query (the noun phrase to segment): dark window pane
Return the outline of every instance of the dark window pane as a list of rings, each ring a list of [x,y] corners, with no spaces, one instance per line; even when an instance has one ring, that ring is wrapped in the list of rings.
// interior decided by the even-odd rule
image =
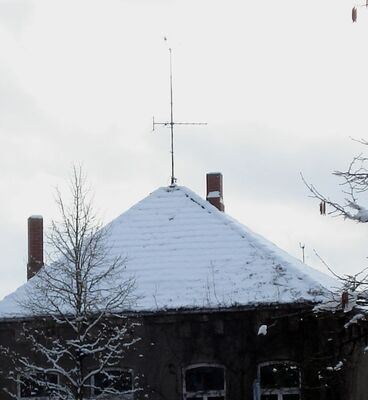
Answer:
[[[224,390],[224,369],[217,367],[196,367],[198,368],[193,368],[186,371],[186,388],[187,392],[207,391],[214,390]]]
[[[28,379],[22,379],[22,382],[20,386],[20,393],[21,397],[34,397],[39,396],[42,389],[40,386],[35,384],[32,380]]]
[[[283,400],[300,400],[300,395],[298,394],[284,394],[283,396]]]
[[[50,394],[50,390],[48,390],[47,383],[57,384],[57,374],[37,374],[32,377],[26,378],[22,378],[22,382],[20,386],[20,393],[21,397],[36,397],[47,396]]]
[[[278,400],[278,395],[274,394],[266,394],[268,395],[263,395],[261,396],[261,400]]]
[[[132,390],[133,386],[132,376],[131,372],[127,371],[115,370],[107,370],[109,371],[104,371],[95,375],[94,380],[95,389],[94,390],[94,394],[98,395],[105,391],[109,392],[123,392],[127,391]]]
[[[296,365],[284,363],[276,363],[261,367],[260,371],[261,375],[260,379],[261,387],[264,388],[293,387],[299,387],[299,369]]]

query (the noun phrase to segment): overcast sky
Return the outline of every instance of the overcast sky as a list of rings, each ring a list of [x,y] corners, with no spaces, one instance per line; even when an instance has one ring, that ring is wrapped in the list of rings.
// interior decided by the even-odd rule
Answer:
[[[95,193],[95,205],[106,223],[157,188],[168,184],[170,176],[169,131],[164,128],[151,133],[152,116],[164,121],[169,117],[169,69],[166,36],[173,49],[175,116],[178,121],[207,121],[206,127],[181,127],[176,130],[176,173],[179,183],[205,196],[205,172],[220,171],[224,174],[224,202],[228,213],[297,257],[301,257],[300,242],[305,244],[307,262],[318,269],[325,269],[313,254],[314,247],[338,273],[349,273],[368,265],[368,226],[318,215],[318,201],[311,199],[299,176],[300,171],[327,195],[341,199],[337,179],[330,175],[333,170],[346,168],[351,158],[365,149],[349,138],[368,138],[367,97],[368,90],[367,67],[368,10],[360,7],[357,24],[351,24],[351,0],[169,0],[0,0],[0,240],[1,262],[0,298],[24,283],[26,276],[26,220],[30,214],[43,214],[46,227],[55,216],[54,187],[64,185],[73,163],[82,163]]]

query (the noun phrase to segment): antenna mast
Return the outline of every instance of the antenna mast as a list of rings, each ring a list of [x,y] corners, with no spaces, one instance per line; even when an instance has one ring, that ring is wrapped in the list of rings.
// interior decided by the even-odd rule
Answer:
[[[199,122],[174,122],[173,103],[173,84],[172,61],[172,50],[170,46],[169,50],[170,68],[170,122],[155,122],[153,117],[153,132],[155,129],[156,125],[170,126],[171,148],[171,186],[175,185],[177,180],[174,173],[175,169],[174,156],[174,125],[207,125],[207,123]],[[166,37],[163,39],[166,41]]]
[[[299,244],[300,249],[301,247],[302,253],[302,260],[304,264],[305,262],[305,246],[304,242],[303,245],[300,241]]]
[[[170,120],[171,142],[171,185],[174,185],[176,182],[176,180],[174,172],[174,129],[173,108],[173,92],[172,71],[172,50],[173,49],[169,48],[170,66],[170,116],[171,116]]]

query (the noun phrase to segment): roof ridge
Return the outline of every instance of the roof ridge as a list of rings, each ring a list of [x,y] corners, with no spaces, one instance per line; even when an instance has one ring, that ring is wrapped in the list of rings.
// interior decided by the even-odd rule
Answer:
[[[276,262],[278,252],[281,252],[284,259],[290,269],[302,274],[311,281],[325,287],[319,280],[309,274],[307,270],[312,270],[319,274],[332,279],[330,276],[312,267],[307,264],[303,263],[304,269],[300,268],[296,263],[300,264],[303,262],[279,247],[277,245],[261,235],[255,232],[235,219],[235,218],[224,212],[219,210],[209,202],[191,190],[184,186],[180,186],[177,188],[183,189],[186,194],[197,198],[192,200],[222,221],[224,225],[231,229],[235,233],[239,234],[241,239],[248,239],[246,243],[261,253],[263,253],[266,248],[269,253],[267,258],[273,255]],[[249,235],[251,235],[252,241],[249,240]]]
[[[223,222],[225,226],[227,226],[234,232],[240,235],[240,238],[245,239],[246,237],[245,233],[249,233],[255,236],[255,239],[257,239],[257,245],[259,241],[258,239],[264,239],[244,225],[228,214],[223,211],[219,210],[209,202],[201,197],[197,194],[184,186],[181,186],[181,188],[190,193],[185,193],[187,194],[194,195],[199,201],[193,200],[199,204],[202,208],[207,209],[208,212],[214,215]],[[256,245],[255,242],[250,242],[251,246],[259,249],[259,246]]]

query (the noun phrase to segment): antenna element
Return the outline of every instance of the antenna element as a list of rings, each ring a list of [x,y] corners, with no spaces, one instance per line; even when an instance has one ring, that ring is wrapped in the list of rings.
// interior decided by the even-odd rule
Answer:
[[[173,103],[173,85],[172,62],[172,50],[173,49],[169,48],[170,68],[170,122],[156,122],[153,116],[153,132],[156,125],[160,125],[170,127],[171,147],[171,185],[175,185],[177,180],[175,177],[174,170],[174,125],[207,125],[207,123],[199,122],[174,122]],[[168,40],[165,37],[164,40]]]

